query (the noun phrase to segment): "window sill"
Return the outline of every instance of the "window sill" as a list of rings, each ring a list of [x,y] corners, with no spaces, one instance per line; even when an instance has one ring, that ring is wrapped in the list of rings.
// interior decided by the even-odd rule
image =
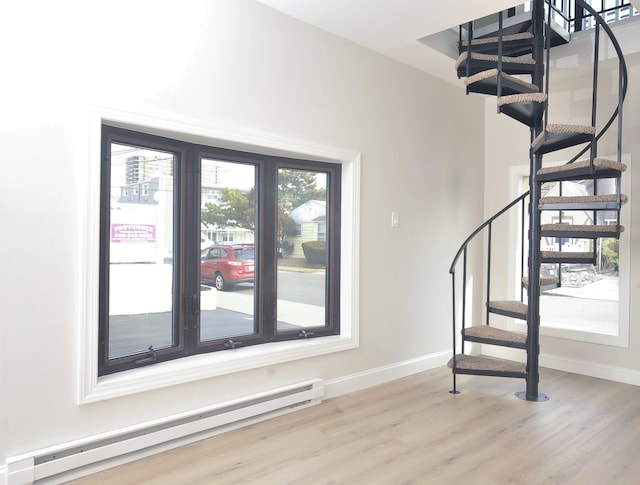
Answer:
[[[80,405],[119,397],[218,376],[307,358],[357,348],[356,339],[339,336],[304,340],[273,343],[193,356],[141,368],[101,377],[94,381],[84,396],[80,397]]]

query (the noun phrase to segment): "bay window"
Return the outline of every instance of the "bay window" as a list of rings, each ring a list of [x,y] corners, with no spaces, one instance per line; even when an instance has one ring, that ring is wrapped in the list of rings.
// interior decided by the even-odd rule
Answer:
[[[214,147],[103,125],[100,208],[100,273],[98,374],[104,375],[206,352],[222,351],[280,341],[321,337],[340,334],[340,242],[341,168],[340,164],[265,155]],[[131,198],[128,194],[138,194],[141,185],[146,196]],[[304,228],[298,235],[296,226]]]

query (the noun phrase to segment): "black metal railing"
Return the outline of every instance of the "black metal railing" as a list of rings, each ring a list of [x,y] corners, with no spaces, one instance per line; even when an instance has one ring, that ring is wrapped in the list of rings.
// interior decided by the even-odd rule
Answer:
[[[524,249],[525,233],[524,216],[526,204],[529,195],[528,191],[515,199],[492,216],[475,229],[467,238],[459,248],[450,266],[449,272],[452,276],[453,308],[453,338],[454,356],[455,358],[456,341],[458,302],[456,295],[457,282],[456,281],[456,274],[458,274],[458,264],[462,256],[462,274],[460,307],[461,315],[461,329],[466,328],[466,309],[468,276],[468,250],[471,243],[480,234],[486,229],[487,231],[487,239],[486,243],[487,247],[486,260],[487,264],[486,273],[486,302],[490,301],[491,295],[491,268],[493,237],[493,223],[510,211],[513,207],[520,205],[520,226],[522,231],[521,238],[521,246],[520,250],[522,255],[520,269],[522,278],[524,267]],[[485,324],[489,325],[489,311],[485,312]],[[464,354],[464,339],[462,342],[462,351]],[[521,299],[524,297],[521,291]]]
[[[597,26],[598,18],[602,18],[606,25],[631,18],[640,14],[630,0],[616,0],[615,6],[606,6],[611,3],[603,0],[591,0],[587,2],[591,11],[584,9],[574,0],[546,0],[546,15],[552,19],[561,29],[568,33],[572,33],[591,29]],[[531,12],[531,0],[501,12],[506,19]],[[460,27],[460,39],[473,38],[474,20]],[[482,24],[488,23],[485,18]]]
[[[598,18],[602,19],[606,25],[638,15],[638,10],[631,4],[630,0],[617,0],[615,6],[605,8],[606,1],[598,0],[593,0],[589,2],[590,10],[583,9],[574,7],[573,11],[567,16],[570,20],[569,27],[570,32],[576,32],[596,28],[598,23]],[[563,3],[573,4],[573,2],[565,2]]]

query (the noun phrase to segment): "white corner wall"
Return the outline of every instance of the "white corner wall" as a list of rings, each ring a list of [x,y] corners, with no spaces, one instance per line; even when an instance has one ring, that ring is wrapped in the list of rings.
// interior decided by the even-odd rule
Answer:
[[[6,458],[111,432],[309,379],[324,379],[330,396],[399,376],[442,361],[441,353],[450,347],[450,303],[448,266],[457,246],[482,219],[483,181],[483,101],[465,96],[462,90],[285,16],[251,0],[195,0],[184,2],[164,0],[40,1],[11,3],[2,7],[3,76],[0,85],[0,144],[3,170],[0,179],[0,218],[2,222],[0,288],[0,475]],[[360,207],[359,348],[327,356],[320,356],[84,405],[77,404],[82,346],[82,268],[78,235],[85,229],[83,173],[99,163],[90,148],[91,112],[97,106],[159,118],[189,120],[200,127],[208,123],[351,151],[361,153]],[[400,212],[400,227],[391,229],[390,211]]]

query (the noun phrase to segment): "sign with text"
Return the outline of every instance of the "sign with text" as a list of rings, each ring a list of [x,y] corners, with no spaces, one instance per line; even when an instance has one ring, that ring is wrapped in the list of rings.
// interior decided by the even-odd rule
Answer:
[[[111,243],[156,243],[156,228],[155,224],[111,224]]]

